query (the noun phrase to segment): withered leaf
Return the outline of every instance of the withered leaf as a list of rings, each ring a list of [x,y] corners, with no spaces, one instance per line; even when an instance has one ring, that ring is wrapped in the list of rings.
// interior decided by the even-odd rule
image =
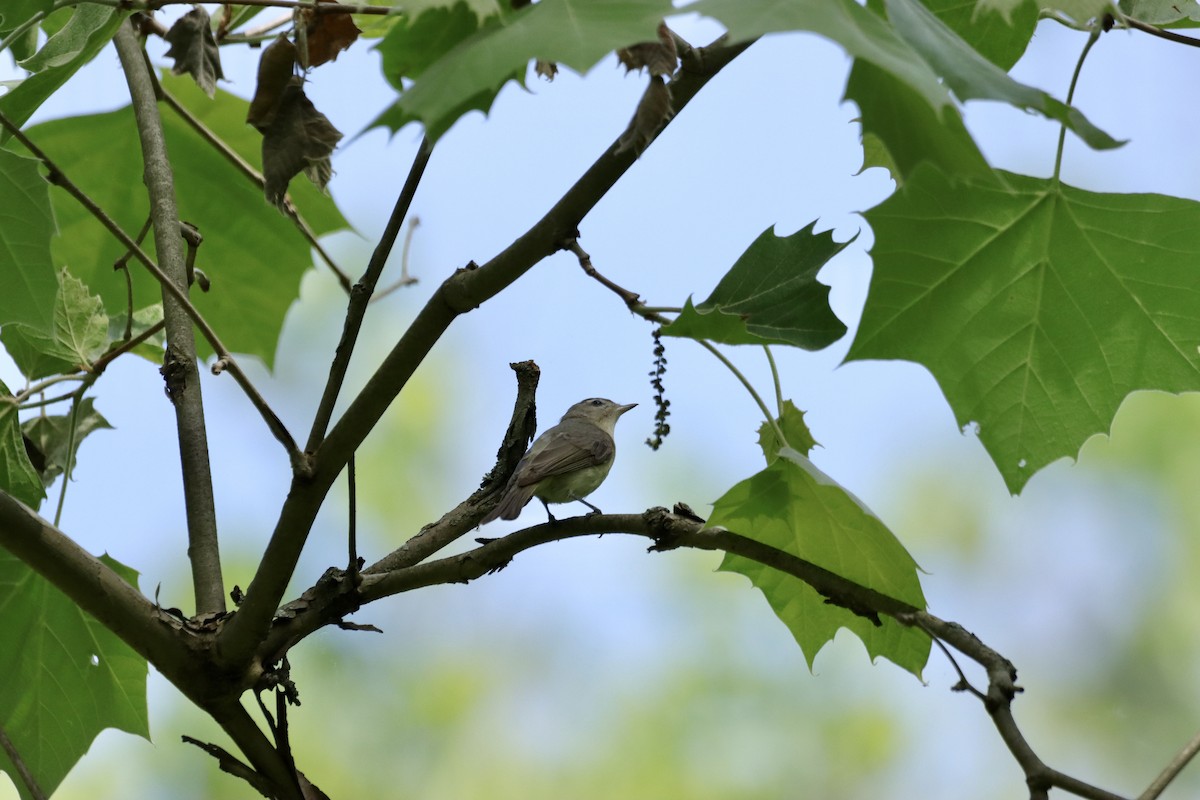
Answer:
[[[288,184],[301,170],[323,191],[332,175],[330,155],[343,135],[313,105],[303,92],[303,79],[293,76],[284,89],[270,125],[264,129],[262,149],[266,199],[283,210]]]
[[[199,87],[211,98],[215,95],[216,81],[224,79],[220,61],[220,53],[211,27],[209,13],[197,4],[193,9],[178,19],[163,38],[171,45],[165,55],[175,61],[172,71],[176,75],[190,73]]]
[[[643,42],[615,51],[618,59],[628,72],[646,68],[652,76],[671,76],[677,67],[677,53],[674,39],[664,21],[659,23],[657,31],[658,40],[653,42]]]
[[[349,14],[318,13],[310,8],[300,12],[305,24],[305,44],[299,55],[299,63],[307,69],[335,60],[340,52],[349,48],[357,39],[361,32]],[[321,2],[337,5],[336,0],[317,0]]]
[[[553,81],[558,71],[558,67],[556,62],[537,59],[535,66],[535,71],[537,75],[549,81]]]
[[[296,60],[296,48],[286,35],[280,35],[273,43],[264,49],[258,67],[256,90],[248,110],[247,121],[261,132],[265,132],[274,119],[286,88],[293,77]]]
[[[661,128],[674,114],[670,90],[661,76],[651,76],[649,84],[639,103],[634,116],[626,130],[618,140],[617,154],[632,149],[637,155],[641,153]]]

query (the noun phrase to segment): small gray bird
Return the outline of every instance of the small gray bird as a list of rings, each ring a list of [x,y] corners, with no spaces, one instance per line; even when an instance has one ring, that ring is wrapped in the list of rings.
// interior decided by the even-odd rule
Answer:
[[[518,464],[499,504],[482,519],[481,525],[499,518],[514,520],[534,495],[541,500],[551,521],[556,521],[549,509],[549,503],[582,502],[598,514],[601,510],[583,499],[600,486],[609,472],[615,457],[613,434],[618,418],[638,404],[619,405],[605,398],[589,398],[573,405],[558,424],[541,434],[534,442]]]

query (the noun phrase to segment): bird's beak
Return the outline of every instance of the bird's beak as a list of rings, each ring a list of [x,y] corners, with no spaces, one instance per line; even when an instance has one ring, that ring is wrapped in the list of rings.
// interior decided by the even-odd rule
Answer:
[[[637,402],[632,404],[622,405],[618,407],[618,417],[637,406]]]

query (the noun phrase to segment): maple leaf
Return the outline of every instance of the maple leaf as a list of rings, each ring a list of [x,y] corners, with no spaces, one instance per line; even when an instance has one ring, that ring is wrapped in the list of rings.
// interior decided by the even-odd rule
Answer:
[[[299,55],[299,63],[307,69],[335,60],[340,52],[349,48],[357,39],[361,33],[349,14],[316,13],[314,9],[305,9],[300,13],[305,23],[305,35]],[[337,5],[336,0],[317,0]]]
[[[637,154],[641,153],[661,128],[674,114],[670,91],[662,76],[651,76],[650,82],[639,103],[634,115],[627,128],[618,141],[617,153],[633,150]]]
[[[224,79],[220,61],[219,50],[211,27],[209,13],[198,4],[174,23],[164,37],[171,46],[166,53],[167,57],[176,60],[172,69],[173,74],[191,74],[199,87],[211,98],[215,95],[216,81]]]
[[[302,170],[318,188],[324,190],[333,173],[329,157],[343,135],[313,105],[303,92],[303,79],[293,76],[284,88],[270,123],[263,131],[262,155],[266,198],[282,210],[289,181]]]
[[[675,72],[678,61],[675,41],[665,22],[660,22],[657,30],[658,40],[653,42],[642,42],[617,50],[616,54],[620,63],[626,67],[627,72],[638,71],[644,68],[653,76],[669,76]]]

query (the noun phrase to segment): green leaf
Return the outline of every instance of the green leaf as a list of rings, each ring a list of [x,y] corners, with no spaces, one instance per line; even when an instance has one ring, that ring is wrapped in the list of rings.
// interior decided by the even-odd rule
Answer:
[[[788,447],[806,456],[817,444],[804,420],[804,412],[799,410],[790,399],[784,402],[781,418],[776,419],[776,423],[783,434],[785,441],[781,442],[775,432],[775,427],[765,422],[759,428],[759,444],[769,465],[777,458],[781,448]]]
[[[763,0],[756,2],[741,0],[701,0],[686,9],[718,19],[726,26],[733,41],[745,41],[770,33],[786,31],[811,31],[841,45],[851,56],[869,62],[907,85],[936,111],[953,106],[952,97],[927,62],[897,35],[890,25],[878,15],[850,0],[823,0],[819,2],[797,2],[793,0]]]
[[[993,9],[977,7],[975,0],[922,0],[924,6],[950,28],[978,53],[1001,69],[1007,71],[1020,59],[1033,35],[1039,16],[1038,4],[1032,0],[1022,0],[1010,10],[1008,18]]]
[[[545,0],[502,19],[504,23],[482,27],[421,70],[420,76],[373,125],[385,125],[394,130],[408,121],[420,120],[432,139],[445,132],[461,115],[472,109],[488,110],[501,87],[510,79],[522,79],[531,60],[538,59],[555,62],[583,73],[612,50],[637,42],[655,40],[658,22],[675,11],[670,0],[608,0],[602,4],[590,0]]]
[[[834,242],[830,231],[814,235],[815,222],[789,236],[778,238],[770,228],[756,239],[721,280],[709,298],[695,308],[689,299],[677,320],[662,329],[664,335],[707,339],[727,344],[788,344],[811,350],[824,348],[845,334],[846,328],[828,305],[829,288],[815,279],[819,270],[854,239],[841,243]]]
[[[311,265],[310,247],[293,224],[267,204],[261,191],[176,115],[166,112],[163,118],[167,146],[173,162],[180,216],[197,226],[204,238],[195,263],[212,280],[211,292],[192,291],[193,302],[234,352],[253,354],[270,366],[285,314],[298,295],[301,277]],[[148,204],[140,176],[144,167],[131,110],[127,108],[105,114],[52,121],[32,128],[28,133],[68,175],[132,236],[146,220]],[[60,232],[52,247],[56,258],[100,295],[112,317],[127,310],[126,278],[112,267],[124,253],[124,248],[69,196],[54,192],[53,199]],[[244,123],[248,103],[220,90],[211,102],[187,77],[162,76],[163,85],[205,124],[253,166],[260,163],[261,136]],[[348,226],[331,199],[301,180],[290,190],[293,201],[318,235]],[[146,305],[162,299],[160,286],[141,265],[131,259],[128,268],[134,283],[135,305]],[[211,352],[198,338],[201,355]],[[152,236],[145,245],[153,255]]]
[[[50,242],[56,228],[50,206],[49,185],[38,172],[38,162],[0,149],[0,196],[6,199],[0,213],[0,308],[0,329],[12,323],[22,323],[41,330],[49,330],[52,321],[57,282],[51,258]]]
[[[130,338],[135,338],[163,320],[163,310],[161,302],[134,312]],[[157,334],[133,348],[130,352],[159,365],[163,363],[165,355],[165,334],[160,330]],[[123,312],[110,319],[108,334],[111,348],[125,341],[125,333],[127,314]]]
[[[38,107],[57,90],[81,67],[95,57],[111,39],[127,13],[110,7],[83,3],[75,8],[70,21],[42,48],[49,47],[59,36],[65,36],[61,50],[55,45],[58,55],[52,64],[27,78],[6,94],[0,97],[0,110],[19,126],[24,124]],[[67,51],[77,48],[74,53],[66,62],[58,63]],[[7,141],[10,135],[7,131],[0,131],[0,143]]]
[[[11,391],[0,381],[0,489],[33,508],[37,507],[45,496],[44,486],[31,462],[23,440],[16,406]],[[0,720],[5,720],[4,716],[0,713]],[[0,612],[0,620],[5,615]],[[6,552],[0,549],[0,555]],[[0,681],[1,686],[6,681]]]
[[[1119,7],[1123,13],[1140,21],[1160,26],[1169,26],[1180,21],[1200,21],[1200,4],[1195,0],[1120,0]]]
[[[0,8],[0,33],[6,34],[31,18],[39,12],[49,13],[54,4],[54,0],[6,0]]]
[[[479,29],[487,20],[487,16],[479,15],[463,1],[443,6],[408,10],[394,21],[388,33],[376,46],[382,57],[383,76],[399,91],[405,88],[402,79],[414,79],[451,49]]]
[[[785,449],[766,469],[731,488],[716,504],[708,525],[722,527],[787,552],[856,583],[919,608],[926,607],[915,562],[891,532],[870,510],[795,450]],[[776,614],[791,631],[811,667],[818,652],[844,626],[861,638],[872,660],[882,656],[920,677],[931,647],[929,636],[884,616],[880,626],[843,608],[826,603],[823,597],[800,579],[742,557],[727,554],[719,569],[746,575],[764,594]]]
[[[43,484],[48,488],[55,478],[64,472],[69,459],[73,469],[80,444],[93,431],[103,429],[112,429],[112,425],[94,408],[94,401],[91,397],[82,399],[76,412],[52,416],[37,416],[25,421],[22,427],[23,433],[42,455],[43,464],[38,470]],[[73,415],[75,430],[71,433]]]
[[[82,611],[73,601],[5,550],[0,549],[0,640],[6,644],[0,651],[0,716],[7,736],[45,794],[50,795],[103,729],[115,728],[149,738],[146,698],[147,663],[111,632]],[[137,573],[105,555],[100,558],[136,587]],[[11,759],[0,749],[0,770],[16,775]],[[22,798],[30,798],[20,779],[13,778]]]
[[[1108,431],[1122,398],[1139,389],[1179,392],[1200,390],[1200,202],[1150,194],[1096,194],[1042,179],[1006,174],[1004,184],[953,182],[931,168],[922,168],[891,198],[865,215],[875,234],[875,267],[861,324],[846,360],[905,359],[926,365],[938,381],[961,426],[977,423],[981,439],[1014,494],[1040,468],[1063,456],[1074,457],[1087,437]]]
[[[888,16],[898,33],[925,58],[961,101],[980,99],[1001,101],[1022,109],[1036,112],[1064,124],[1090,146],[1097,149],[1110,149],[1124,144],[1091,124],[1081,112],[1055,99],[1045,92],[1015,81],[1003,70],[980,55],[917,0],[885,0]]]
[[[63,269],[59,274],[59,288],[56,294],[53,314],[54,322],[52,331],[44,332],[22,325],[12,325],[0,330],[0,339],[24,376],[30,380],[90,368],[93,361],[107,349],[109,321],[100,298],[92,294],[83,283]]]
[[[847,83],[845,97],[859,105],[864,145],[864,169],[871,166],[885,166],[899,185],[921,163],[929,161],[950,175],[994,178],[992,171],[967,130],[957,109],[950,105],[937,111],[905,83],[871,63],[858,58],[854,63]]]

